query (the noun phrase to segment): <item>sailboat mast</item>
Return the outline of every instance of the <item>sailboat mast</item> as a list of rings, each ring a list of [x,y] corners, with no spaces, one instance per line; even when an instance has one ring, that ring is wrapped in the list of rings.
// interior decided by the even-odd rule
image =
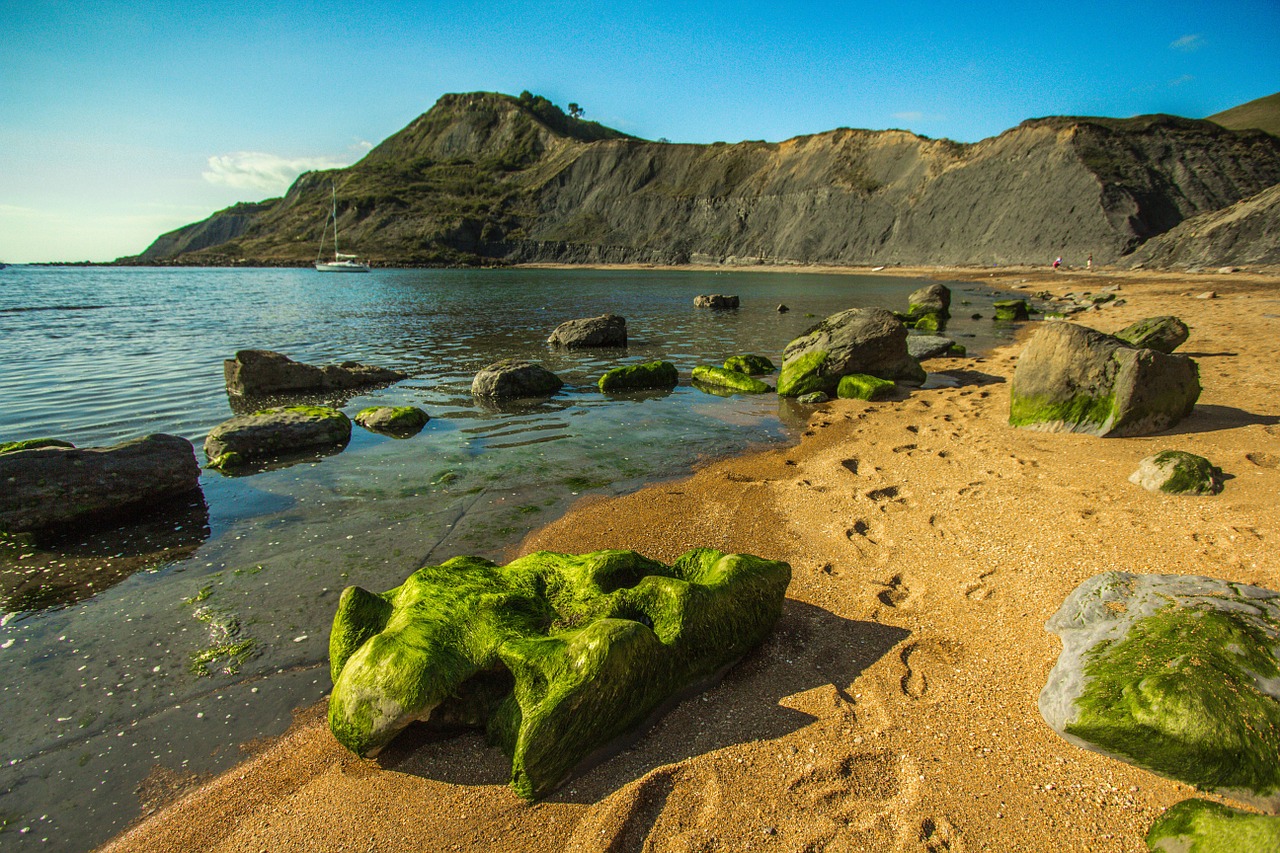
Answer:
[[[332,200],[332,212],[334,227],[334,252],[335,260],[338,256],[338,231],[336,205],[336,183],[331,182]]]

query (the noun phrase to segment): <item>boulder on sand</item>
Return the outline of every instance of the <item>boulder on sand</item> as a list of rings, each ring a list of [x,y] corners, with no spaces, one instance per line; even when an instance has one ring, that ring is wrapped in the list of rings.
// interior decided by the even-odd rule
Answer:
[[[891,312],[881,307],[849,309],[830,316],[786,347],[778,385],[779,395],[795,397],[814,391],[835,394],[841,377],[852,374],[866,374],[893,381],[919,385],[925,381],[926,374],[917,361],[909,355],[906,342],[907,329]]]
[[[953,349],[958,343],[953,339],[948,337],[931,335],[910,335],[907,339],[907,351],[914,358],[921,361],[952,353]]]
[[[738,295],[712,294],[696,295],[694,302],[695,307],[699,307],[717,309],[728,309],[737,308],[741,305]]]
[[[1129,478],[1130,482],[1142,486],[1150,491],[1158,491],[1173,494],[1198,496],[1218,494],[1224,485],[1222,471],[1205,458],[1185,451],[1170,450],[1151,455],[1141,460],[1138,468]]]
[[[522,398],[550,396],[563,387],[563,381],[552,372],[534,363],[520,359],[510,358],[498,361],[483,368],[474,378],[471,390],[473,396],[488,398]]]
[[[200,471],[191,442],[173,435],[154,434],[106,447],[77,449],[67,446],[45,446],[0,453],[0,532],[31,533],[100,521],[125,519],[198,488]]]
[[[1067,322],[1053,322],[1038,330],[1019,355],[1011,386],[1010,425],[1048,431],[1082,432],[1100,436],[1138,436],[1166,430],[1191,413],[1200,392],[1197,364],[1189,358],[1129,347],[1112,336]]]
[[[339,410],[317,406],[294,406],[273,408],[229,419],[211,430],[204,443],[204,451],[209,461],[208,468],[227,470],[246,465],[344,445],[350,440],[351,420]]]
[[[627,335],[626,322],[623,317],[611,314],[607,314],[597,317],[572,320],[560,324],[548,338],[548,344],[563,349],[602,348],[625,348],[627,344]]]
[[[1114,336],[1132,347],[1150,349],[1167,354],[1171,353],[1189,338],[1189,329],[1181,320],[1173,316],[1159,316],[1138,321],[1115,333]]]
[[[280,353],[264,350],[239,350],[235,357],[224,361],[224,374],[227,394],[237,397],[251,397],[275,395],[299,395],[386,385],[408,377],[399,371],[347,361],[334,365],[318,366],[297,362]]]
[[[1062,638],[1062,651],[1039,698],[1039,709],[1048,725],[1072,743],[1207,790],[1217,791],[1273,812],[1280,807],[1280,668],[1276,639],[1280,634],[1280,592],[1212,578],[1183,575],[1147,575],[1111,571],[1096,576],[1076,587],[1045,627]]]
[[[333,688],[327,712],[330,729],[343,746],[360,755],[374,755],[411,723],[478,726],[512,758],[511,785],[519,796],[535,799],[553,789],[588,755],[635,728],[672,696],[701,685],[765,640],[779,616],[792,570],[787,563],[699,548],[685,553],[668,566],[631,551],[606,550],[582,555],[535,552],[503,566],[478,557],[459,557],[417,570],[401,586],[379,594],[354,586],[342,592],[330,635],[329,650]]]
[[[836,396],[841,399],[857,399],[872,401],[885,398],[894,392],[897,386],[894,382],[863,374],[852,374],[841,378],[837,390]]]

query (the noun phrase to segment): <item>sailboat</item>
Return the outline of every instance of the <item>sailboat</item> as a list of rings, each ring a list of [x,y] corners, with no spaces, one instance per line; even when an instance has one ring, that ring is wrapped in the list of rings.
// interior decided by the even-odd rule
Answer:
[[[332,207],[322,238],[315,265],[316,271],[329,272],[369,272],[370,268],[368,264],[359,260],[357,255],[340,253],[338,250],[336,195],[336,185],[331,185],[332,195]],[[327,234],[329,221],[333,222],[334,240],[334,251],[332,260],[325,261],[321,260],[325,235]]]

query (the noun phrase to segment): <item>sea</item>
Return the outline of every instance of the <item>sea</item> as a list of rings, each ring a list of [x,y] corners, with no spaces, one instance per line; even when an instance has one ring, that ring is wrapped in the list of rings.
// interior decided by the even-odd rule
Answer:
[[[321,700],[331,689],[327,650],[329,628],[341,590],[354,583],[379,592],[396,586],[418,567],[465,553],[506,560],[527,533],[554,519],[583,496],[619,494],[685,474],[712,460],[796,439],[812,409],[772,394],[716,396],[689,384],[691,368],[749,352],[780,362],[784,345],[833,312],[861,305],[906,310],[907,295],[924,282],[899,277],[798,272],[545,269],[375,270],[367,274],[323,274],[313,270],[13,266],[0,271],[0,442],[52,437],[90,448],[160,432],[189,438],[202,465],[204,435],[234,413],[224,385],[223,362],[242,349],[270,349],[314,365],[352,360],[408,372],[398,384],[325,400],[351,415],[371,405],[415,405],[431,415],[424,430],[408,438],[387,437],[358,427],[342,451],[241,477],[205,470],[198,494],[164,506],[143,523],[78,531],[39,546],[0,547],[0,849],[89,850],[154,808],[153,792],[193,783],[245,759],[246,745],[283,733],[296,710]],[[550,398],[497,404],[471,398],[471,380],[482,367],[507,356],[535,360],[564,379],[564,390]],[[978,355],[1012,338],[1015,326],[993,324],[991,302],[1008,295],[976,284],[951,282],[954,318],[946,333]],[[554,351],[545,340],[561,321],[609,313],[626,318],[630,345],[624,350]],[[657,359],[674,362],[682,381],[671,391],[602,395],[595,382],[608,368]],[[696,309],[693,297],[711,292],[740,296],[738,310]],[[945,381],[945,360],[927,363],[934,381]]]

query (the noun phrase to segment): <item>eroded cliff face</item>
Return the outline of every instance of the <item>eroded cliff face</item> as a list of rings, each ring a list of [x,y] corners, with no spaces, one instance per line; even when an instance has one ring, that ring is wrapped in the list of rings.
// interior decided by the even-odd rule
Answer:
[[[227,212],[163,236],[141,257],[145,261],[302,263],[313,259],[335,185],[342,245],[382,264],[517,262],[756,262],[856,264],[982,264],[1045,263],[1060,255],[1071,261],[1115,262],[1189,217],[1220,209],[1280,182],[1280,140],[1259,131],[1232,132],[1212,123],[1160,116],[1123,120],[1060,117],[1034,120],[971,146],[894,131],[839,130],[780,142],[699,145],[646,142],[564,115],[544,100],[480,93],[449,96],[349,169],[303,174],[285,196],[231,222]]]
[[[1150,240],[1125,259],[1126,265],[1133,267],[1143,266],[1159,268],[1197,268],[1208,269],[1230,266],[1280,265],[1280,185],[1276,185],[1227,208],[1190,218],[1169,231]]]

